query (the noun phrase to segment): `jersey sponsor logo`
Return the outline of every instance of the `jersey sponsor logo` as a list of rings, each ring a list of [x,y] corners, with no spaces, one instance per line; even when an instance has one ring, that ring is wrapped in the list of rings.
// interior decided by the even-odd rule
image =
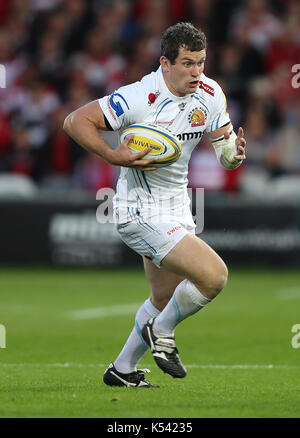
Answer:
[[[118,93],[115,93],[110,96],[109,101],[111,109],[114,110],[114,111],[118,118],[119,117],[123,114],[124,114],[124,110],[121,103],[123,103],[124,102],[127,107],[128,110],[129,108],[129,107],[126,100],[125,99],[122,95]]]
[[[192,127],[194,127],[203,126],[205,123],[207,115],[207,111],[202,108],[201,109],[197,107],[190,112],[188,116],[188,120]]]
[[[182,226],[175,226],[175,227],[168,231],[167,232],[168,235],[171,235],[178,230],[182,228]]]
[[[172,124],[174,120],[174,119],[170,121],[155,121],[155,124],[160,125],[168,125],[168,126]]]
[[[203,89],[204,91],[213,96],[214,96],[215,93],[214,88],[213,88],[210,86],[204,83],[202,82],[204,81],[200,81],[199,84],[199,88]]]
[[[177,136],[178,140],[183,141],[188,141],[194,139],[201,139],[203,134],[202,130],[197,132],[191,132],[179,134]]]
[[[183,111],[185,107],[187,104],[186,102],[181,102],[183,103],[178,104],[178,106],[181,112],[182,111]]]

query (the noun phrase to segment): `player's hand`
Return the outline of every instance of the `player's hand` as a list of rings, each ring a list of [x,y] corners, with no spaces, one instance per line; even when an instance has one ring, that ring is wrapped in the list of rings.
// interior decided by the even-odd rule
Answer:
[[[125,137],[125,138],[118,148],[113,151],[112,156],[110,160],[110,164],[117,165],[125,167],[135,168],[139,170],[148,171],[158,170],[156,167],[151,167],[151,163],[155,161],[155,159],[143,159],[144,156],[151,151],[151,148],[147,148],[146,150],[136,153],[132,153],[128,146],[129,141],[135,136],[133,135],[129,135]]]
[[[244,137],[244,132],[242,127],[239,127],[239,128],[236,140],[235,141],[237,148],[237,154],[234,156],[235,160],[240,161],[242,161],[246,159],[245,151],[246,147],[246,141]],[[228,134],[228,138],[229,138],[229,132]],[[225,135],[223,136],[226,138],[225,136]]]

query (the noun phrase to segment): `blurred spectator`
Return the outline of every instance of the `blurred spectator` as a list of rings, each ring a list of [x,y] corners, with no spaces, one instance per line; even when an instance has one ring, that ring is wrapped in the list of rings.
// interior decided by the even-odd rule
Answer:
[[[71,172],[73,168],[72,157],[72,141],[67,135],[62,128],[64,119],[68,115],[68,111],[65,107],[61,107],[53,114],[53,119],[55,128],[52,134],[50,141],[50,145],[51,150],[50,155],[51,171],[52,177],[59,175],[63,175],[67,177],[71,177]]]
[[[213,9],[215,0],[187,0],[188,15],[195,26],[200,27],[204,32],[210,41],[211,30],[215,24],[214,22],[215,18],[212,14]]]
[[[62,0],[31,0],[31,7],[33,11],[42,11],[54,9],[60,2]]]
[[[299,139],[300,129],[299,90],[291,86],[292,65],[300,63],[300,0],[294,0],[164,0],[14,0],[0,0],[0,63],[6,67],[6,89],[0,89],[0,173],[10,171],[14,174],[27,176],[35,180],[40,186],[57,190],[75,187],[90,190],[114,184],[119,169],[111,167],[98,158],[89,156],[64,133],[62,126],[65,115],[88,102],[113,91],[124,84],[136,81],[159,66],[161,34],[167,26],[179,21],[191,21],[206,32],[208,39],[208,49],[205,73],[219,82],[227,98],[228,109],[234,127],[244,126],[247,143],[247,164],[233,172],[226,172],[218,165],[213,148],[204,138],[192,155],[190,181],[192,187],[201,186],[210,191],[235,191],[239,189],[254,196],[270,188],[269,184],[277,184],[278,194],[291,189],[291,179],[299,176]],[[118,145],[118,137],[111,133],[104,133],[114,148]]]
[[[69,107],[69,113],[73,111],[87,103],[92,100],[93,96],[91,94],[90,90],[89,85],[85,76],[80,72],[78,72],[73,74],[71,81],[68,86],[67,93],[66,97],[67,101],[66,105]]]
[[[12,141],[9,159],[8,170],[13,173],[22,174],[29,176],[33,176],[35,164],[34,161],[34,155],[30,147],[30,143],[28,133],[25,127],[20,125],[13,128],[12,135]]]
[[[156,51],[152,44],[151,40],[148,36],[144,36],[138,40],[138,41],[133,54],[128,60],[124,75],[125,81],[127,83],[131,83],[135,82],[139,80],[145,75],[149,72],[157,69],[159,65],[158,62]]]
[[[110,44],[109,35],[105,33],[98,27],[93,27],[87,34],[85,44],[83,51],[75,55],[71,60],[71,66],[76,74],[80,72],[86,79],[94,96],[102,96],[110,93],[123,84],[124,69],[125,63],[122,57],[114,53]]]
[[[240,10],[233,14],[231,23],[229,25],[229,31],[233,40],[239,44],[245,44],[245,42],[259,51],[263,53],[267,50],[272,39],[277,35],[278,35],[282,27],[282,23],[270,9],[268,0],[247,0],[246,2],[242,2]]]
[[[272,132],[269,128],[267,117],[265,112],[262,107],[257,105],[249,108],[246,114],[245,123],[244,127],[247,134],[247,169],[249,169],[253,166],[257,166],[262,168],[266,168],[267,158],[267,151],[270,146],[274,140],[275,135],[276,131]]]
[[[72,185],[73,187],[95,192],[100,188],[108,187],[112,187],[116,184],[115,173],[113,167],[104,160],[97,156],[93,154],[88,154],[80,160],[75,168],[72,179]]]
[[[63,124],[64,120],[69,113],[91,100],[86,83],[78,78],[72,82],[70,85],[68,92],[68,103],[59,107],[53,114],[51,119],[53,127],[49,141],[50,148],[49,157],[49,172],[46,176],[47,183],[52,185],[67,184],[66,180],[72,178],[72,173],[77,162],[81,157],[87,154],[84,150],[74,143],[72,139],[67,135],[63,129]]]
[[[143,17],[143,27],[146,34],[149,39],[149,43],[151,47],[152,52],[156,55],[157,59],[160,55],[160,44],[161,36],[164,31],[171,23],[169,19],[169,13],[170,7],[169,2],[162,0],[154,0],[149,3],[144,16]]]
[[[267,73],[273,73],[279,66],[286,65],[290,71],[292,65],[299,63],[300,57],[300,16],[299,18],[299,28],[293,25],[292,20],[284,25],[281,32],[277,37],[273,39],[270,45],[269,49],[266,54],[266,59]],[[300,1],[299,3],[299,10],[300,8]]]
[[[9,4],[8,4],[7,0],[0,0],[0,25],[1,25],[5,22],[7,14]]]
[[[0,111],[0,172],[2,171],[6,171],[8,163],[7,163],[11,140],[11,134],[12,136],[10,121],[6,114]]]
[[[277,104],[276,99],[274,99],[274,89],[272,81],[272,78],[261,76],[255,78],[249,82],[248,89],[248,97],[247,101],[246,112],[254,111],[259,110],[257,111],[262,112],[267,121],[268,130],[270,131],[270,134],[274,134],[281,127],[282,121],[282,117],[280,109]]]
[[[137,0],[131,3],[134,3],[134,18],[141,23],[143,23],[148,13],[150,8],[154,8],[158,13],[161,7],[167,11],[170,22],[174,23],[188,19],[187,15],[188,11],[188,6],[187,8],[188,1],[184,0],[179,0],[175,1],[171,0]]]
[[[50,131],[50,121],[49,117],[59,105],[59,99],[55,91],[47,88],[47,85],[37,77],[29,81],[27,85],[27,89],[24,95],[23,101],[21,105],[15,109],[17,113],[15,117],[22,126],[26,127],[30,143],[32,149],[40,149],[44,147],[48,139]]]
[[[295,106],[290,109],[286,122],[283,127],[278,133],[271,148],[269,148],[267,156],[267,162],[272,172],[272,176],[275,176],[285,174],[298,174],[300,177],[300,101],[299,99]]]
[[[47,30],[41,37],[39,43],[37,51],[33,61],[38,68],[42,79],[48,84],[55,88],[60,95],[64,97],[64,91],[67,81],[67,69],[64,63],[64,56],[62,40],[57,34]]]
[[[85,36],[91,25],[93,18],[90,8],[90,2],[83,0],[62,0],[62,8],[66,14],[66,18],[69,25],[68,32],[66,36],[65,41],[64,49],[68,55],[82,49],[83,47],[83,41],[85,40]]]
[[[227,81],[223,76],[214,76],[214,80],[220,85],[226,97],[227,106],[228,114],[229,112],[232,124],[235,129],[242,124],[244,117],[242,102],[242,100],[237,98],[233,92],[231,91]],[[230,85],[230,80],[229,83]]]
[[[11,87],[15,86],[20,76],[25,69],[27,64],[27,56],[23,53],[17,54],[14,49],[14,41],[12,36],[7,28],[2,28],[0,31],[0,64],[4,65],[6,70],[6,86]]]
[[[209,140],[207,135],[205,134],[199,144],[195,149],[192,155],[189,168],[189,187],[194,188],[203,188],[207,191],[212,192],[223,191],[234,192],[239,189],[239,182],[240,174],[243,172],[244,166],[238,168],[229,172],[224,169],[218,162],[214,149]]]
[[[138,37],[138,27],[136,22],[131,18],[132,8],[131,2],[128,0],[112,0],[106,4],[99,2],[95,4],[95,22],[94,26],[101,30],[101,32],[105,33],[111,46],[116,53],[121,53],[126,55],[126,50],[130,50]]]

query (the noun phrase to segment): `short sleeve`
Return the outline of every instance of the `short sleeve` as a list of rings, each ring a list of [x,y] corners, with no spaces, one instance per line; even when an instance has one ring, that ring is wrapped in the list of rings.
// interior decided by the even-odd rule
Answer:
[[[135,122],[137,114],[140,114],[141,108],[141,101],[140,97],[144,94],[139,82],[135,83],[121,87],[113,93],[98,100],[100,106],[113,130],[120,130]]]
[[[212,110],[211,115],[208,121],[206,131],[210,132],[214,131],[230,122],[230,118],[227,109],[227,103],[226,98],[220,86],[215,82],[215,92],[213,106]]]

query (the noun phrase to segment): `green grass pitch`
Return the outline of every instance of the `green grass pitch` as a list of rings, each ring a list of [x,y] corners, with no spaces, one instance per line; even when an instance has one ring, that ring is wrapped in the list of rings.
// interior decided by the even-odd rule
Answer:
[[[0,323],[6,327],[6,348],[0,348],[0,418],[62,417],[69,418],[177,418],[300,417],[300,348],[292,348],[292,327],[300,322],[300,273],[295,270],[247,269],[231,269],[227,287],[215,300],[197,314],[182,322],[177,328],[176,339],[182,360],[187,366],[188,374],[185,379],[177,380],[160,372],[148,351],[142,360],[141,367],[150,367],[149,381],[160,385],[160,389],[145,389],[109,388],[102,383],[102,375],[107,365],[117,356],[133,325],[135,308],[147,298],[149,291],[142,269],[130,270],[62,270],[37,268],[17,269],[0,269]]]

